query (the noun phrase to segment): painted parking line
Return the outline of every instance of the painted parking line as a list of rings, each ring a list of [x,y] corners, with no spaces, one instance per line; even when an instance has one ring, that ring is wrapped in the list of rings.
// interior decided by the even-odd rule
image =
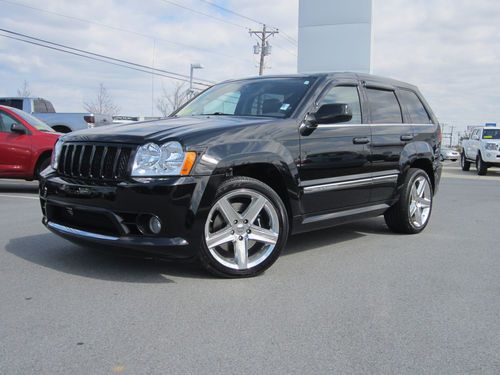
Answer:
[[[19,195],[1,194],[0,193],[0,197],[11,198],[29,199],[33,200],[37,200],[40,198],[36,197],[27,196]]]

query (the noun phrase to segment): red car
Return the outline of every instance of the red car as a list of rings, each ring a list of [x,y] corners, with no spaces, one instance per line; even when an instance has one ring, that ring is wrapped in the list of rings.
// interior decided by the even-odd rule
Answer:
[[[51,162],[51,156],[54,145],[61,134],[56,132],[50,127],[43,122],[27,113],[14,108],[0,105],[0,178],[14,178],[30,180],[37,179],[40,172],[44,170]]]

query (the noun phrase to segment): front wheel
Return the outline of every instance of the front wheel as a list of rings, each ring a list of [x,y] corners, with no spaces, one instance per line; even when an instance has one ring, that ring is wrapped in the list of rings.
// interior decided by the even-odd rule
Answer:
[[[387,211],[384,215],[386,223],[391,230],[398,233],[413,234],[421,232],[427,225],[432,211],[433,195],[432,187],[429,177],[426,172],[421,169],[411,168],[407,174],[400,195],[398,202]]]
[[[478,176],[479,175],[486,175],[487,173],[487,166],[482,159],[481,154],[478,154],[476,161],[476,167]]]
[[[286,243],[289,228],[288,217],[284,204],[278,194],[267,185],[257,180],[246,177],[235,177],[221,185],[206,220],[200,252],[201,263],[211,272],[219,276],[228,277],[248,277],[257,275],[271,266],[279,256]]]
[[[471,164],[466,158],[464,150],[461,155],[461,167],[463,171],[469,171],[470,169]]]

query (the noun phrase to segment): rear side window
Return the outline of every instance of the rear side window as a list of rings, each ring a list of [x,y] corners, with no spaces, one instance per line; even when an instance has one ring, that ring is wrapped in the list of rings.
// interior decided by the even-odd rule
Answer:
[[[402,114],[400,106],[395,94],[394,91],[385,90],[370,88],[366,89],[371,116],[372,123],[379,124],[398,123],[402,123]]]
[[[34,112],[37,113],[48,113],[47,108],[44,100],[38,99],[39,100],[34,100]]]
[[[0,99],[0,105],[3,105],[15,108],[22,110],[23,108],[23,100],[21,99]]]
[[[409,113],[412,124],[428,124],[432,122],[432,121],[427,111],[418,96],[413,92],[406,90],[402,90],[397,92],[402,104],[405,106]]]
[[[47,113],[55,113],[55,110],[51,102],[50,102],[46,100],[44,100],[46,108]]]

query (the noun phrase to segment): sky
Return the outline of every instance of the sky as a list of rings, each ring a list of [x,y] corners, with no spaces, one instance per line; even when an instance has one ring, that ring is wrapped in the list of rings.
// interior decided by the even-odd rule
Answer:
[[[188,75],[190,63],[202,63],[204,68],[195,71],[195,78],[216,82],[221,80],[257,75],[259,57],[253,54],[253,46],[257,41],[248,34],[248,29],[259,29],[258,21],[280,29],[281,33],[271,38],[272,54],[268,58],[265,74],[284,74],[297,72],[298,0],[147,0],[140,2],[129,0],[47,0],[43,2],[24,0],[0,0],[0,28],[148,66]],[[500,121],[500,3],[496,0],[374,0],[373,29],[373,73],[412,83],[419,87],[441,122],[463,129],[465,126]],[[104,84],[123,115],[160,115],[155,105],[164,90],[171,91],[175,84],[174,80],[78,57],[9,39],[0,36],[0,96],[14,96],[25,80],[29,82],[33,95],[49,99],[60,112],[83,111],[83,103],[95,98],[100,83]],[[214,6],[210,2],[236,12],[249,18],[240,17]]]

